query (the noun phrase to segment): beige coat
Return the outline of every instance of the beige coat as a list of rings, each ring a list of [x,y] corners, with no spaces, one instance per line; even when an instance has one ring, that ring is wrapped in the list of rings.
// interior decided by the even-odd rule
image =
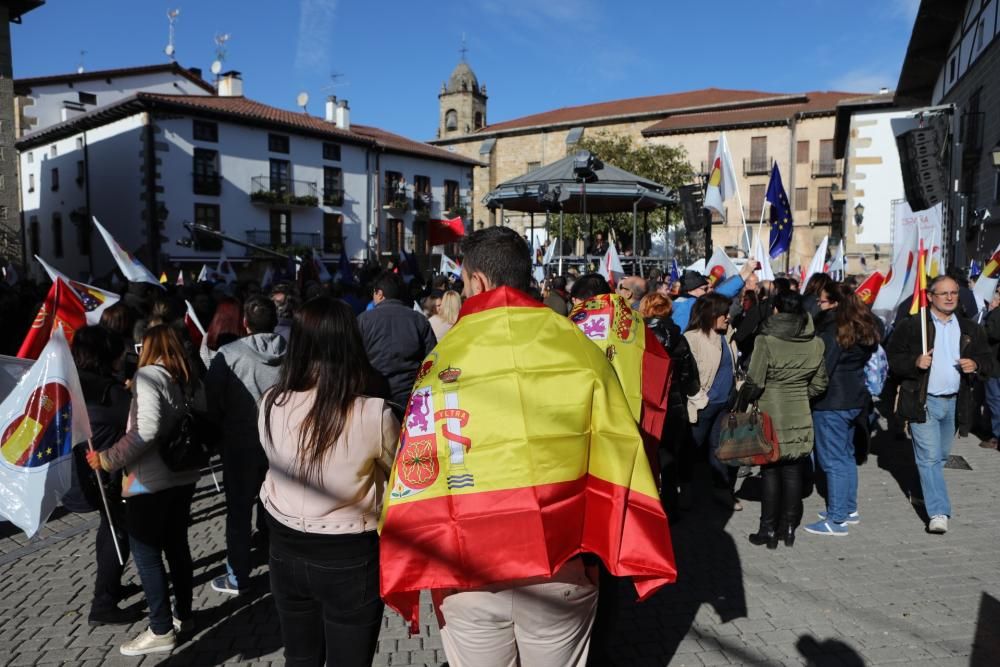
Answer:
[[[700,383],[700,388],[698,393],[688,398],[688,414],[689,422],[697,423],[698,412],[708,404],[708,393],[714,382],[722,359],[722,353],[720,340],[721,336],[713,330],[706,334],[699,330],[691,330],[683,333],[687,340],[697,367]],[[730,349],[734,379],[736,376],[736,362],[738,355],[738,350],[732,339],[730,330],[725,336]]]

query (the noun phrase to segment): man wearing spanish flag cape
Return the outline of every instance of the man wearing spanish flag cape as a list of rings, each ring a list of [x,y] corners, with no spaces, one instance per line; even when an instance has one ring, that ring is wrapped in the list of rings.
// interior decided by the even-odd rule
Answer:
[[[462,271],[468,297],[457,323],[421,366],[404,418],[400,445],[383,510],[381,534],[381,593],[386,602],[416,626],[420,590],[430,589],[441,614],[443,643],[452,667],[495,665],[584,665],[598,597],[596,587],[587,576],[581,554],[594,554],[616,576],[631,576],[641,600],[677,578],[669,532],[638,430],[620,383],[606,357],[573,323],[525,295],[530,279],[531,256],[523,239],[507,227],[490,227],[471,234],[464,242]]]

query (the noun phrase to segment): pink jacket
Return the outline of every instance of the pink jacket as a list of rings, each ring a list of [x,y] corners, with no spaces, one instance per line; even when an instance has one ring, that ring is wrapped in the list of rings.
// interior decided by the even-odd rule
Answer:
[[[295,530],[307,533],[338,534],[355,534],[376,529],[385,489],[399,440],[400,424],[382,398],[357,397],[342,434],[321,465],[316,479],[304,480],[298,458],[299,429],[315,398],[315,391],[293,393],[283,405],[275,405],[270,416],[271,432],[275,440],[269,440],[262,400],[258,423],[261,441],[270,465],[259,495],[264,505],[274,519]]]

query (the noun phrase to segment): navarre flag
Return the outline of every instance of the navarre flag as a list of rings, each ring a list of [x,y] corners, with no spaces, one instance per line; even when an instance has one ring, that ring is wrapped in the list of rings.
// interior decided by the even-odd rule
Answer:
[[[573,323],[520,291],[504,287],[473,296],[464,303],[458,322],[421,365],[404,417],[399,448],[388,485],[381,522],[381,596],[415,628],[421,590],[473,589],[524,578],[552,576],[568,559],[585,552],[597,555],[614,576],[632,577],[641,600],[677,578],[669,531],[636,422],[620,416],[631,413],[628,402],[608,359]],[[541,401],[529,410],[510,410],[527,393]]]
[[[465,227],[461,216],[450,219],[433,219],[428,222],[428,238],[430,245],[434,246],[457,242],[461,240],[465,235]]]
[[[70,287],[80,300],[86,313],[86,323],[90,325],[96,325],[100,323],[100,319],[104,310],[121,300],[119,295],[81,282],[72,280],[47,263],[35,254],[35,259],[39,262],[54,284],[57,279],[61,279],[64,283]]]
[[[442,253],[440,263],[439,273],[446,275],[453,275],[457,277],[461,277],[461,267],[457,262],[446,255]]]
[[[981,311],[988,306],[1000,280],[1000,245],[998,245],[991,257],[986,263],[972,290],[977,301],[978,309]],[[970,317],[976,316],[970,313]]]
[[[52,285],[25,338],[17,354],[18,358],[37,359],[48,343],[54,331],[61,328],[67,341],[71,341],[75,331],[87,325],[84,305],[74,291],[61,279],[57,278]]]
[[[30,538],[36,533],[70,488],[74,474],[72,450],[74,444],[87,441],[91,436],[89,420],[75,365],[66,338],[58,328],[52,334],[34,364],[0,406],[0,514],[20,528]]]
[[[622,297],[616,294],[602,294],[577,304],[569,314],[569,318],[604,354],[614,369],[624,392],[633,418],[638,424],[643,437],[646,452],[654,478],[659,479],[658,453],[666,414],[667,393],[669,388],[671,359],[650,329],[645,326],[642,316]]]
[[[601,262],[598,273],[604,277],[613,288],[624,275],[624,270],[622,265],[614,243],[609,243],[608,248]]]
[[[121,273],[131,282],[148,283],[162,287],[157,277],[136,258],[122,247],[107,230],[100,223],[94,216],[93,221],[96,228],[99,232],[116,262]]]
[[[856,288],[855,292],[864,303],[871,306],[874,302],[886,279],[881,272],[875,271]]]
[[[739,273],[739,270],[725,252],[722,247],[716,246],[711,257],[706,263],[706,269],[704,273],[706,276],[709,284],[714,286],[726,279]]]
[[[185,299],[186,310],[184,318],[184,323],[195,347],[200,347],[202,341],[207,332],[196,314],[190,302]]]
[[[927,257],[927,252],[921,239],[919,245],[917,263],[917,272],[916,279],[914,283],[914,291],[909,312],[910,315],[915,315],[922,309],[926,309],[928,304],[927,297],[927,273],[926,269]]]
[[[722,132],[718,141],[714,158],[709,173],[709,178],[704,200],[704,206],[717,211],[721,216],[725,216],[725,202],[736,194],[738,186],[732,160],[725,134]]]
[[[790,247],[793,233],[793,221],[791,207],[782,183],[780,172],[776,162],[773,166],[765,198],[769,205],[770,232],[769,239],[769,255],[773,259],[788,251]]]

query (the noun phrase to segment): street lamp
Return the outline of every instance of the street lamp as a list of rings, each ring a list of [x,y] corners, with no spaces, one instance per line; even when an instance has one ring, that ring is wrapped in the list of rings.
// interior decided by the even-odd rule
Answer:
[[[854,220],[857,226],[861,226],[863,222],[864,216],[864,208],[863,204],[859,202],[854,208]]]
[[[991,156],[992,164],[995,169],[1000,169],[1000,141],[991,149]]]

